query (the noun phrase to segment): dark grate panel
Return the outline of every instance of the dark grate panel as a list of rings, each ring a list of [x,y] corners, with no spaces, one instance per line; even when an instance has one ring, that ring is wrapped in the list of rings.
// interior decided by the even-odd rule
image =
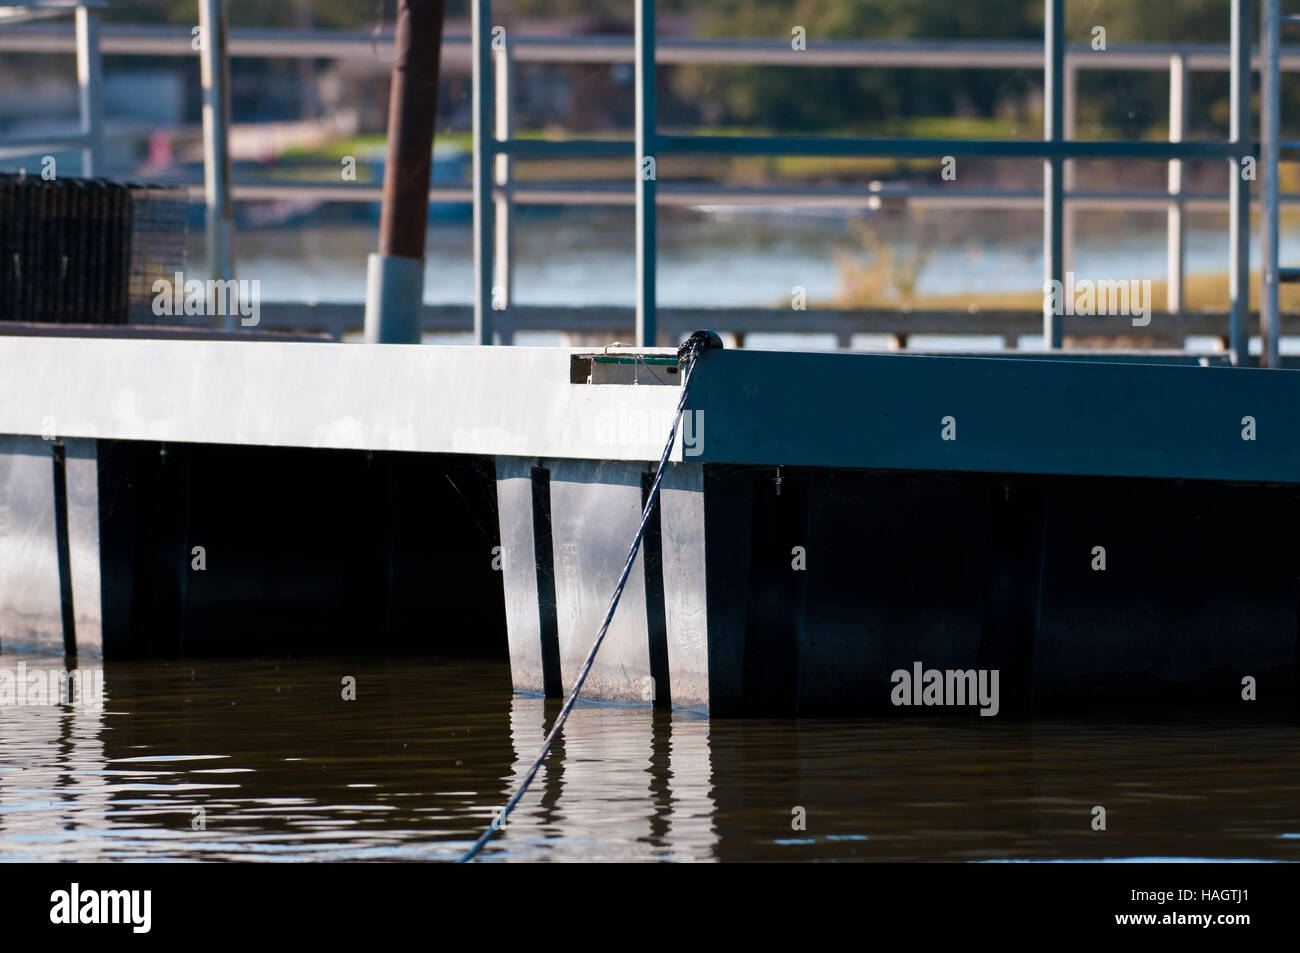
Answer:
[[[157,323],[152,308],[154,282],[184,271],[187,222],[185,193],[181,190],[92,179],[64,178],[48,181],[35,177],[0,173],[0,321],[103,324]]]
[[[129,216],[130,266],[121,291],[127,300],[132,323],[157,324],[163,321],[152,312],[153,283],[161,278],[174,283],[176,272],[184,272],[186,239],[188,230],[188,209],[184,190],[140,186],[132,188],[129,198]]]

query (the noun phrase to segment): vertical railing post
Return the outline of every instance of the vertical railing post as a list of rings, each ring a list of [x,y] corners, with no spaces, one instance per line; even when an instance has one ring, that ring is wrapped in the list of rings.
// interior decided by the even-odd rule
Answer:
[[[229,128],[230,124],[230,81],[225,0],[200,0],[200,54],[205,181],[206,225],[210,279],[226,281],[234,279],[233,246],[233,207],[230,186]],[[234,328],[234,318],[228,307],[224,323],[227,330]]]
[[[75,23],[80,129],[83,138],[81,174],[89,178],[99,173],[98,164],[102,148],[102,100],[103,80],[100,41],[100,16],[98,11],[79,5],[75,12]]]
[[[491,0],[472,0],[472,116],[473,172],[473,225],[475,280],[474,315],[475,340],[480,346],[494,343],[492,312],[493,260],[493,219],[488,207],[492,200],[493,164],[496,150],[491,134],[494,104],[487,88],[492,76],[491,25]]]
[[[511,158],[501,150],[495,155],[494,172],[495,193],[494,198],[493,310],[507,313],[507,318],[499,329],[501,344],[509,344],[512,340],[512,327],[508,315],[513,297],[513,278],[511,217],[512,211]],[[500,45],[493,50],[495,107],[494,140],[499,148],[507,142],[511,133],[511,51],[508,37],[503,37]]]
[[[1167,208],[1167,281],[1166,310],[1172,315],[1182,311],[1185,286],[1184,268],[1185,260],[1185,226],[1183,188],[1183,165],[1180,159],[1171,159],[1168,164],[1168,192],[1172,198]],[[1170,56],[1169,98],[1169,142],[1174,143],[1182,142],[1185,132],[1188,104],[1187,100],[1188,84],[1186,55],[1179,53]]]
[[[1063,165],[1063,192],[1066,197],[1063,206],[1063,236],[1062,267],[1066,273],[1074,269],[1074,247],[1077,229],[1077,207],[1067,198],[1077,188],[1075,159],[1065,159]],[[1079,66],[1075,60],[1067,56],[1064,68],[1063,121],[1063,138],[1067,141],[1076,140],[1076,130]]]
[[[655,152],[655,35],[654,0],[636,0],[635,9],[636,226],[636,267],[637,289],[635,338],[638,347],[653,347],[656,343],[656,202],[655,178],[657,171]]]
[[[1260,23],[1260,59],[1261,93],[1260,97],[1261,189],[1260,229],[1261,279],[1259,308],[1261,345],[1260,364],[1264,367],[1280,367],[1278,347],[1279,301],[1279,185],[1278,181],[1280,110],[1279,59],[1280,0],[1262,0]]]
[[[1245,365],[1249,356],[1249,300],[1250,184],[1244,173],[1240,153],[1229,158],[1229,216],[1230,246],[1229,279],[1230,314],[1229,327],[1229,354],[1233,365]],[[1230,141],[1242,150],[1250,143],[1249,126],[1251,111],[1251,51],[1250,0],[1232,0],[1231,8],[1230,97]]]
[[[1064,282],[1063,161],[1058,154],[1044,160],[1044,348],[1059,349],[1063,342],[1062,318],[1051,308],[1051,302],[1057,298],[1046,293],[1050,282],[1057,282],[1060,288]],[[1054,143],[1062,143],[1064,130],[1064,0],[1045,0],[1045,64],[1044,75],[1045,91],[1044,140]],[[1065,295],[1071,294],[1071,289],[1063,289]]]

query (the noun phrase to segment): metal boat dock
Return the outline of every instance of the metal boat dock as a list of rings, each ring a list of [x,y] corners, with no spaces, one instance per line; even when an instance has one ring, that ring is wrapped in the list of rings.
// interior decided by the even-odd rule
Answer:
[[[280,340],[224,322],[226,339],[152,338],[140,327],[93,335],[20,331],[0,335],[0,648],[124,657],[336,651],[509,656],[515,689],[558,697],[568,690],[607,608],[681,392],[673,342],[682,328],[661,318],[656,299],[656,210],[661,199],[655,159],[688,156],[1008,158],[1041,164],[1045,290],[1067,274],[1068,163],[1083,158],[1226,164],[1228,302],[1217,331],[1221,352],[1066,351],[1066,315],[1044,304],[1041,354],[822,353],[728,348],[702,356],[654,520],[584,697],[734,715],[887,711],[892,673],[916,666],[1001,672],[1003,712],[1158,703],[1235,704],[1248,678],[1268,705],[1295,700],[1300,625],[1300,379],[1281,354],[1278,284],[1300,273],[1278,265],[1277,5],[1263,3],[1260,67],[1264,122],[1259,142],[1250,135],[1252,2],[1232,0],[1231,41],[1213,60],[1230,71],[1230,126],[1223,140],[1077,141],[1067,135],[1064,0],[1045,0],[1042,140],[836,138],[672,135],[657,128],[654,2],[636,2],[634,141],[513,139],[493,83],[501,69],[488,0],[472,3],[474,276],[473,347],[422,345],[424,218],[438,61],[410,57],[428,80],[402,102],[387,186],[379,255],[371,255],[364,344]],[[632,347],[504,347],[524,308],[511,315],[508,170],[512,158],[627,157],[636,216],[636,305],[624,315]],[[212,278],[233,280],[227,56],[222,4],[203,0],[206,190]],[[87,171],[94,168],[99,26],[94,2],[76,11]],[[1251,167],[1259,159],[1263,290],[1255,364],[1249,296]],[[1156,331],[1174,340],[1192,320],[1173,299]],[[405,14],[394,42],[407,53],[422,49]],[[433,7],[403,5],[436,26]],[[348,321],[327,307],[334,332]]]
[[[1102,692],[1130,700],[1217,688],[1232,699],[1243,675],[1290,679],[1297,658],[1300,559],[1286,542],[1300,529],[1300,409],[1295,371],[1158,363],[722,350],[703,357],[661,503],[657,535],[641,560],[588,686],[588,697],[728,712],[865,710],[887,704],[888,673],[919,659],[942,667],[1001,668],[1006,709]],[[679,389],[660,368],[626,360],[590,384],[591,349],[505,348],[0,337],[0,481],[6,506],[0,557],[3,646],[60,650],[69,630],[62,601],[70,593],[78,649],[118,656],[247,651],[391,650],[494,655],[508,646],[517,689],[558,694],[587,648],[640,515],[644,480],[658,457]]]

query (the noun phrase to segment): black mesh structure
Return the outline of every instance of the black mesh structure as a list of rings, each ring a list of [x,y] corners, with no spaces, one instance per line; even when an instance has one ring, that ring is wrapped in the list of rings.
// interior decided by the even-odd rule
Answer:
[[[154,281],[184,270],[187,224],[185,193],[179,190],[101,180],[62,177],[48,181],[35,176],[0,174],[0,321],[75,324],[122,324],[150,321]]]

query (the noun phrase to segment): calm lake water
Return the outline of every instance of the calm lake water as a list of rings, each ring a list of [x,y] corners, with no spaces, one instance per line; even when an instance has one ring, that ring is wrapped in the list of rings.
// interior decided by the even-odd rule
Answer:
[[[846,286],[846,275],[866,270],[887,283],[913,271],[918,295],[956,295],[1039,291],[1042,286],[1042,215],[1031,211],[924,213],[886,216],[834,210],[664,208],[659,214],[657,293],[663,307],[789,307],[793,287],[804,287],[810,306],[834,302]],[[516,304],[567,307],[634,304],[635,232],[632,210],[595,208],[560,210],[524,208],[517,213],[514,237],[514,300]],[[367,256],[378,241],[376,224],[359,222],[243,229],[235,239],[238,276],[261,281],[262,301],[363,302]],[[1166,274],[1165,214],[1103,213],[1083,220],[1075,242],[1074,269],[1079,277],[1162,281]],[[427,237],[424,298],[428,303],[465,304],[474,298],[473,241],[468,220],[431,223]],[[1185,259],[1188,274],[1227,274],[1229,250],[1225,215],[1190,213]],[[749,334],[747,348],[836,348],[835,336],[792,333]],[[914,346],[949,349],[1002,347],[999,336],[914,336]],[[1281,234],[1281,260],[1300,258],[1300,230],[1284,222]],[[202,228],[190,232],[189,257],[193,268],[205,262]],[[562,344],[559,333],[521,332],[516,344]],[[472,343],[471,333],[429,336],[434,343]],[[859,335],[855,347],[887,347],[885,336]],[[1193,349],[1213,350],[1213,338],[1190,338]],[[888,248],[889,264],[873,270],[880,248]],[[1285,353],[1300,353],[1300,341],[1283,340]],[[1021,338],[1020,347],[1039,348],[1037,336]],[[1158,311],[1166,306],[1162,294],[1153,304]]]
[[[1300,726],[1287,722],[1190,718],[1133,722],[1018,722],[1001,719],[724,720],[589,704],[574,709],[561,742],[508,824],[481,856],[486,861],[571,860],[945,860],[1175,858],[1300,860]],[[47,706],[0,707],[0,861],[184,860],[452,860],[474,840],[534,754],[559,704],[511,694],[508,664],[441,660],[225,659],[104,665],[105,707]],[[8,654],[0,669],[58,670],[63,660]],[[1095,805],[1107,810],[1107,831],[1090,829]],[[341,698],[346,676],[356,679],[356,701]],[[806,812],[806,830],[791,828],[797,807]]]
[[[660,211],[658,237],[658,298],[662,306],[788,306],[793,285],[805,287],[810,301],[828,301],[839,291],[846,267],[871,266],[879,249],[863,240],[859,227],[891,250],[896,268],[919,268],[915,285],[919,294],[1034,292],[1042,287],[1042,219],[1038,212],[929,212],[912,216],[875,216],[856,212],[734,209],[700,210],[666,208]],[[635,223],[633,210],[596,208],[561,210],[523,208],[517,213],[514,238],[515,302],[530,305],[632,305],[635,291]],[[375,250],[377,223],[352,223],[245,229],[235,239],[239,277],[260,279],[264,300],[364,301],[366,256]],[[1165,214],[1111,213],[1081,228],[1075,244],[1075,269],[1082,278],[1163,279],[1166,273]],[[433,222],[427,235],[425,300],[431,303],[468,303],[474,295],[472,232],[468,220]],[[1186,255],[1188,272],[1227,273],[1229,250],[1225,216],[1202,213],[1190,216]],[[204,262],[202,228],[190,232],[189,259]],[[1284,227],[1282,254],[1300,249],[1300,234]]]

